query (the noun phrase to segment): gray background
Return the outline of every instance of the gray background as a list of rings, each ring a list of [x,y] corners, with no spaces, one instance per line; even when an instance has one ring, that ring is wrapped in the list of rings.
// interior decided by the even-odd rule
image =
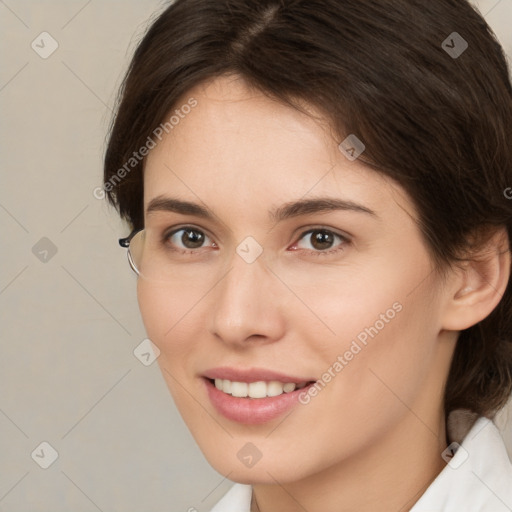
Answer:
[[[135,278],[127,266],[125,251],[117,245],[117,238],[128,233],[113,211],[93,195],[94,188],[100,185],[106,133],[117,89],[136,45],[153,15],[165,7],[163,2],[126,0],[50,0],[46,1],[0,0],[0,32],[4,38],[0,54],[1,158],[0,211],[1,240],[0,291],[0,511],[147,511],[206,511],[232,485],[207,465],[176,411],[156,363],[146,367],[132,353],[145,337],[136,301]],[[512,0],[483,0],[476,2],[508,52],[512,56]],[[58,42],[58,49],[44,60],[30,45],[45,30]],[[497,418],[512,454],[511,406]],[[48,470],[37,465],[49,461],[50,449],[36,449],[45,440],[60,453]],[[50,49],[49,38],[39,52]]]

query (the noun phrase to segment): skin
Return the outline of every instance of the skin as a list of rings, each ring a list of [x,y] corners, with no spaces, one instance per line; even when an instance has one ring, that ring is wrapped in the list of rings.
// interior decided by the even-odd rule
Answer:
[[[197,255],[169,253],[169,284],[138,279],[138,300],[148,336],[160,350],[159,365],[181,415],[211,466],[233,481],[254,484],[252,511],[408,511],[446,464],[440,456],[447,445],[442,397],[458,331],[480,321],[496,306],[508,280],[509,256],[493,256],[483,270],[469,266],[440,279],[417,225],[414,205],[399,185],[365,167],[361,160],[349,161],[339,149],[323,117],[312,118],[249,88],[238,76],[217,78],[190,91],[179,105],[194,97],[199,104],[169,132],[147,156],[144,179],[144,205],[162,194],[203,204],[216,216],[214,221],[161,210],[145,216],[148,233],[162,233],[166,228],[192,225],[209,236]],[[260,425],[241,425],[218,414],[210,402],[201,375],[208,369],[221,366],[261,368],[317,379],[349,348],[352,340],[398,302],[403,308],[307,405],[298,404],[288,416]],[[376,216],[350,211],[314,213],[276,223],[267,218],[269,210],[286,202],[321,196],[344,198],[372,209]],[[344,250],[326,255],[314,245],[309,229],[322,227],[351,237],[347,243],[335,238],[331,247]],[[236,253],[236,247],[249,235],[263,247],[263,254],[250,265]],[[258,463],[249,469],[237,458],[237,452],[249,441],[263,454]],[[180,235],[173,238],[176,249],[186,250]]]

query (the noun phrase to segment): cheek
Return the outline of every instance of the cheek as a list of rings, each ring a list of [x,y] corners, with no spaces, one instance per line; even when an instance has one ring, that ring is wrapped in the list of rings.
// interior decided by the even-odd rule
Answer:
[[[172,327],[172,319],[168,316],[173,310],[173,298],[174,294],[170,293],[166,293],[165,287],[157,288],[140,279],[137,281],[137,297],[140,311],[146,331],[150,339],[162,350],[161,342],[167,330]]]
[[[139,280],[137,286],[137,296],[141,314],[147,335],[160,351],[160,355],[157,360],[160,369],[175,403],[184,419],[190,415],[194,416],[202,413],[202,408],[195,410],[196,402],[190,400],[190,392],[197,394],[200,390],[193,388],[200,383],[191,380],[190,369],[194,360],[196,345],[201,339],[202,323],[195,321],[194,312],[194,306],[198,304],[201,294],[188,287],[184,291],[179,293],[172,285],[160,285]]]
[[[362,345],[377,333],[377,337],[389,330],[389,326],[400,321],[400,317],[405,295],[402,283],[408,277],[398,277],[394,280],[388,268],[386,279],[381,278],[385,269],[351,269],[339,269],[331,269],[330,273],[319,277],[315,287],[309,283],[303,287],[295,284],[294,293],[303,300],[304,304],[296,303],[295,310],[289,313],[307,336],[316,353],[323,356],[341,353],[350,348],[352,340],[358,339]]]
[[[418,258],[416,268],[395,262],[393,266],[379,267],[377,272],[367,272],[364,276],[344,274],[344,279],[337,282],[332,281],[328,288],[307,290],[308,305],[324,323],[319,329],[319,322],[309,313],[300,322],[311,343],[310,358],[323,362],[323,367],[318,368],[329,383],[325,389],[330,388],[333,394],[329,397],[341,407],[337,410],[345,410],[349,403],[352,412],[359,410],[363,415],[369,410],[379,410],[393,402],[400,407],[396,394],[407,403],[412,401],[425,380],[434,356],[438,331],[436,318],[439,314],[432,302],[435,283],[425,282],[415,290],[416,283],[421,282],[429,272],[428,259],[423,266]]]
[[[137,298],[144,325],[148,336],[161,352],[160,360],[172,362],[176,360],[176,356],[185,357],[186,351],[193,347],[191,342],[194,338],[194,333],[189,332],[185,340],[184,330],[193,328],[194,305],[198,302],[200,295],[189,286],[184,290],[176,290],[171,284],[163,285],[151,283],[139,279],[137,286]]]
[[[305,429],[315,441],[311,450],[312,463],[321,466],[352,455],[364,446],[377,442],[378,438],[395,425],[412,410],[421,410],[420,402],[434,361],[436,336],[434,316],[436,312],[429,308],[425,295],[409,294],[410,288],[394,280],[394,287],[359,289],[355,303],[339,301],[339,294],[324,296],[309,296],[311,306],[328,313],[322,318],[336,332],[336,336],[315,336],[312,328],[309,332],[316,345],[305,356],[321,363],[317,364],[321,384],[316,396],[305,397],[303,414],[290,431]],[[330,440],[327,444],[322,438]]]

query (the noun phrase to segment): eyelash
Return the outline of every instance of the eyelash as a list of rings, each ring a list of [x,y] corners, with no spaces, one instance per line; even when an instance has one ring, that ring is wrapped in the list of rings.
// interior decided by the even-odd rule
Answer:
[[[349,238],[326,227],[315,227],[301,233],[298,239],[298,241],[293,244],[294,246],[304,237],[309,234],[319,231],[325,232],[331,234],[340,239],[343,243],[335,249],[317,250],[298,249],[316,256],[324,256],[344,252],[346,244],[350,243]],[[162,236],[162,243],[170,250],[182,254],[197,254],[202,247],[197,249],[177,249],[170,244],[169,239],[177,233],[184,230],[199,232],[207,236],[202,230],[193,226],[184,226],[165,233]]]

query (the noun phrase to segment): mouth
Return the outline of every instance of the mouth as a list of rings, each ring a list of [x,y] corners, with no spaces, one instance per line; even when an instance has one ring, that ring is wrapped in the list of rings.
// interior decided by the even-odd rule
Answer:
[[[275,380],[267,381],[243,382],[217,378],[218,379],[207,379],[216,389],[228,395],[239,398],[260,399],[279,396],[285,393],[291,393],[296,390],[300,390],[314,383],[314,381],[302,382],[297,383],[291,382],[282,382]]]
[[[216,412],[228,419],[239,424],[252,425],[265,424],[283,415],[294,407],[300,404],[299,398],[301,393],[307,393],[309,387],[315,384],[316,380],[290,376],[266,371],[241,371],[237,369],[225,369],[213,370],[202,376],[208,397]]]

